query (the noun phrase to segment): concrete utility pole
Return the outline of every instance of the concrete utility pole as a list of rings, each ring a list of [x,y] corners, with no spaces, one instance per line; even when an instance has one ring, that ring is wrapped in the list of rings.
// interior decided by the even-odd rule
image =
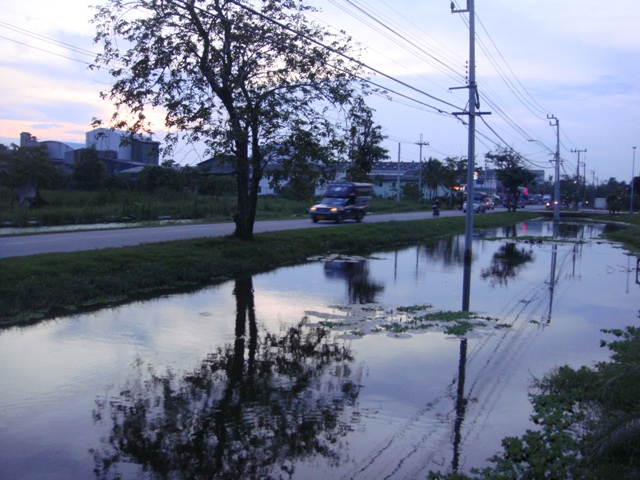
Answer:
[[[550,121],[550,125],[556,127],[557,142],[556,146],[555,161],[555,174],[554,197],[554,216],[553,218],[554,222],[558,222],[560,217],[559,213],[560,205],[560,185],[559,181],[560,169],[560,147],[559,124],[559,120],[553,115],[547,115],[547,117]]]
[[[579,200],[580,194],[579,196],[580,188],[580,153],[583,152],[587,153],[587,149],[585,148],[584,150],[576,149],[572,149],[571,152],[574,153],[578,153],[576,181],[577,181],[576,204],[576,209],[578,206]],[[586,184],[586,178],[585,180],[585,186]]]
[[[476,115],[488,114],[488,112],[477,112],[478,102],[478,94],[476,80],[475,57],[475,11],[474,0],[467,0],[467,8],[463,10],[461,9],[455,9],[455,5],[451,1],[451,13],[461,13],[468,12],[469,16],[469,79],[466,87],[469,93],[468,108],[468,112],[453,113],[456,115],[469,115],[468,136],[468,158],[466,195],[467,199],[466,223],[465,232],[465,245],[464,256],[465,262],[470,264],[472,257],[473,211],[472,204],[474,196],[475,146]]]
[[[636,146],[633,146],[633,159],[632,168],[631,189],[631,198],[630,213],[633,213],[633,208],[634,190],[634,186],[635,166],[635,158]]]
[[[397,201],[399,204],[400,200],[400,166],[401,148],[401,144],[399,141],[398,146],[398,150],[397,171]]]
[[[416,143],[418,144],[420,148],[419,159],[420,164],[419,175],[419,188],[420,194],[419,201],[422,202],[423,198],[422,174],[422,149],[423,145],[425,146],[429,146],[429,142],[423,142],[423,136],[424,135],[420,134],[420,141]]]
[[[586,170],[586,162],[582,162],[583,170],[583,177],[584,181],[583,190],[583,206],[587,204],[587,189]]]

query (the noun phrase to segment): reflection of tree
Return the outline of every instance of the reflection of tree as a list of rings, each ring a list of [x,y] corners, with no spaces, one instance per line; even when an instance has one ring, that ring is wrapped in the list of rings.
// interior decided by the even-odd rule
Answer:
[[[364,260],[355,262],[351,261],[329,261],[325,262],[325,276],[332,278],[341,278],[347,281],[349,299],[349,303],[358,304],[375,303],[377,295],[384,290],[384,285],[372,280],[368,262]]]
[[[533,253],[523,248],[518,248],[516,243],[509,242],[503,244],[494,255],[490,267],[482,270],[481,274],[481,278],[486,280],[489,279],[494,287],[496,283],[502,285],[507,285],[509,280],[515,278],[526,263],[533,261],[534,257]]]
[[[340,438],[351,428],[339,418],[346,407],[354,407],[360,388],[349,367],[352,357],[349,348],[332,340],[325,328],[310,328],[300,324],[278,334],[268,334],[259,339],[253,302],[252,283],[250,278],[236,281],[235,293],[237,308],[235,344],[227,345],[208,355],[195,370],[179,377],[171,373],[157,375],[152,370],[144,380],[140,364],[138,378],[129,381],[117,397],[107,402],[98,402],[94,415],[96,419],[110,418],[113,423],[109,437],[95,454],[97,478],[119,478],[118,465],[139,464],[152,478],[199,479],[271,478],[290,475],[295,459],[317,455],[325,457],[336,463],[340,461]],[[245,349],[246,321],[249,325],[249,347]]]
[[[437,242],[426,246],[422,251],[425,256],[433,262],[442,262],[443,265],[447,267],[458,267],[464,265],[464,236],[457,236],[448,237]]]

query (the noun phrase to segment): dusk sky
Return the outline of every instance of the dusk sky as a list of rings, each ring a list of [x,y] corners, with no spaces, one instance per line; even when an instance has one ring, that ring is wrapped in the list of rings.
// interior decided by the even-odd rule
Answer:
[[[532,169],[545,168],[547,178],[553,174],[552,154],[556,146],[556,132],[546,117],[553,114],[560,122],[562,173],[575,174],[580,150],[580,175],[586,173],[587,183],[612,177],[629,182],[633,171],[640,175],[640,152],[634,168],[633,147],[640,144],[640,3],[635,0],[476,0],[476,65],[481,111],[492,113],[478,120],[477,163],[484,166],[484,153],[504,144],[525,155]],[[397,160],[399,147],[401,161],[418,161],[420,134],[429,145],[423,148],[423,157],[467,156],[467,131],[464,125],[450,115],[439,114],[415,100],[451,113],[467,106],[467,90],[449,90],[463,85],[469,50],[468,15],[450,12],[450,0],[313,0],[308,3],[323,11],[312,15],[313,20],[329,28],[343,29],[367,49],[361,60],[368,65],[417,89],[413,91],[385,77],[371,76],[374,81],[411,98],[395,97],[390,101],[374,95],[369,104],[376,109],[375,121],[382,126],[392,161]],[[113,107],[99,98],[99,92],[109,88],[110,79],[106,72],[87,69],[99,47],[93,44],[95,28],[90,22],[93,12],[84,0],[68,0],[63,3],[37,0],[21,3],[0,0],[0,43],[3,53],[0,63],[0,143],[18,143],[20,132],[27,131],[43,140],[83,143],[93,117],[109,120]],[[201,149],[186,145],[172,157],[181,164],[194,164],[202,160]],[[163,137],[161,111],[152,116],[159,140]],[[466,0],[457,0],[458,8],[466,7]]]

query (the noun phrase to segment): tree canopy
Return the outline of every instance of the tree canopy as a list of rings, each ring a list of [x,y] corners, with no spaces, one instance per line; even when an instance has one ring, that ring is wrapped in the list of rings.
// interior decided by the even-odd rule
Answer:
[[[496,169],[496,178],[501,181],[505,189],[513,199],[509,207],[516,211],[520,194],[520,187],[526,187],[533,183],[536,177],[534,173],[528,169],[524,167],[522,156],[516,152],[509,148],[502,148],[495,151],[486,153],[485,158],[488,163],[492,163]]]
[[[50,158],[47,150],[45,146],[31,147],[20,147],[13,144],[9,147],[4,146],[0,151],[0,177],[5,185],[13,189],[30,186],[38,190],[41,188],[51,188],[57,186],[62,178],[62,174],[52,162]]]
[[[165,111],[164,123],[169,132],[166,138],[169,148],[181,138],[205,142],[211,154],[231,154],[237,174],[238,210],[236,217],[236,235],[243,239],[252,239],[259,183],[269,160],[262,152],[265,147],[286,143],[302,128],[312,131],[317,143],[324,146],[333,157],[344,151],[344,125],[331,119],[330,109],[348,110],[365,89],[358,75],[361,67],[342,55],[353,57],[354,48],[348,39],[335,36],[309,21],[305,14],[313,8],[295,0],[265,0],[257,4],[242,0],[131,0],[109,0],[98,8],[93,20],[97,29],[95,41],[103,47],[96,59],[97,66],[108,66],[115,83],[101,95],[114,103],[116,110],[111,122],[115,128],[128,128],[133,131],[150,131],[144,109],[159,106]]]

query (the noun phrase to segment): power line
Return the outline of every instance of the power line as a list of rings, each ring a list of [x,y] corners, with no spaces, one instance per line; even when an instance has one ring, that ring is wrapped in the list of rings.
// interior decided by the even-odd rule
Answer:
[[[331,52],[348,60],[353,63],[373,72],[414,91],[453,108],[458,110],[461,109],[457,106],[417,88],[377,69],[369,66],[361,61],[349,56],[330,46],[326,45],[311,37],[260,12],[235,0],[229,0],[229,2],[258,16],[270,22],[275,24],[284,29]],[[186,4],[186,2],[178,0],[173,0],[173,3],[181,3]],[[194,7],[207,14],[209,13],[199,7]],[[441,113],[449,113],[447,112],[441,111]]]
[[[0,35],[0,38],[22,45],[27,47],[47,53],[53,55],[70,60],[90,66],[94,64],[84,61],[80,60],[70,57],[57,53],[53,52],[22,42],[6,37]]]

